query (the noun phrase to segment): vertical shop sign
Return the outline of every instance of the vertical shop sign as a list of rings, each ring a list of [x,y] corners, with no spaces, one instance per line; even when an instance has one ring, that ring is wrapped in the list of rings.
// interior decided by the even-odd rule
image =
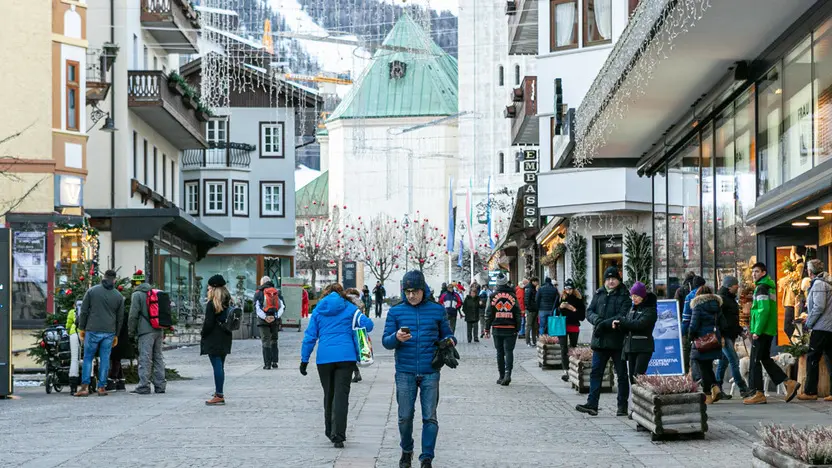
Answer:
[[[539,229],[538,194],[538,190],[537,179],[539,170],[538,153],[534,150],[524,150],[523,155],[524,184],[523,193],[523,225],[524,229]]]

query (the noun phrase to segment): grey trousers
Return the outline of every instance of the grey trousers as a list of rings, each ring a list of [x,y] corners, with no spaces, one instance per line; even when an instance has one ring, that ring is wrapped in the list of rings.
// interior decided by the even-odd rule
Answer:
[[[165,373],[165,366],[162,348],[164,335],[163,330],[157,330],[153,332],[138,336],[138,349],[139,353],[138,362],[138,369],[139,383],[135,390],[141,392],[150,391],[150,387],[151,381],[156,392],[165,391],[166,384]]]
[[[261,342],[263,349],[264,364],[278,363],[279,361],[278,337],[279,331],[278,321],[277,320],[269,324],[264,323],[257,326],[259,327]]]

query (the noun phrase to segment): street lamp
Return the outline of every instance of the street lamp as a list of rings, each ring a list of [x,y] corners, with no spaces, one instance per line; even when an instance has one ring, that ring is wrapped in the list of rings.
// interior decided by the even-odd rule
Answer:
[[[402,225],[405,231],[405,267],[404,271],[407,272],[408,270],[409,246],[409,230],[410,222],[408,214],[406,213],[403,220]]]

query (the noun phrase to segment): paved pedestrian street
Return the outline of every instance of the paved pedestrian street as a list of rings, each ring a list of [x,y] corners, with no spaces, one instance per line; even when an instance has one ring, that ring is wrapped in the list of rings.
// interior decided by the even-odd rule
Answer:
[[[212,394],[211,368],[206,357],[200,357],[196,346],[166,352],[167,364],[193,380],[170,382],[165,395],[142,396],[120,393],[106,397],[72,398],[66,393],[46,395],[42,387],[17,388],[18,400],[0,401],[0,467],[80,467],[99,466],[220,467],[249,466],[365,468],[397,466],[399,454],[392,353],[381,348],[381,325],[373,332],[377,363],[362,371],[364,380],[352,387],[346,449],[335,449],[324,435],[322,416],[322,392],[313,365],[307,378],[297,371],[302,334],[288,329],[280,335],[280,370],[261,370],[259,340],[237,341],[227,362],[226,407],[206,407],[203,402]],[[777,420],[790,424],[809,425],[829,422],[832,404],[820,402],[786,404],[780,399],[758,407],[745,407],[736,399],[709,407],[710,429],[704,440],[651,442],[649,434],[636,431],[633,421],[614,417],[614,396],[603,394],[601,415],[593,418],[574,412],[574,405],[585,400],[560,380],[560,372],[538,369],[532,349],[518,344],[517,364],[510,387],[498,386],[492,342],[488,340],[477,344],[460,343],[461,365],[456,370],[443,370],[439,411],[440,430],[435,467],[542,467],[547,466],[620,467],[663,466],[712,467],[720,460],[731,460],[731,466],[750,466],[751,445],[756,441],[755,426],[761,421]],[[416,422],[417,456],[420,423]]]

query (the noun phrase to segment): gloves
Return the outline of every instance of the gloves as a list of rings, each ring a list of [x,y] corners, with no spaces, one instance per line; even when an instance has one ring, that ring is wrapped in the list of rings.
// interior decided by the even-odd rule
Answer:
[[[308,375],[307,374],[307,372],[308,362],[301,362],[299,368],[300,373],[304,376]]]

